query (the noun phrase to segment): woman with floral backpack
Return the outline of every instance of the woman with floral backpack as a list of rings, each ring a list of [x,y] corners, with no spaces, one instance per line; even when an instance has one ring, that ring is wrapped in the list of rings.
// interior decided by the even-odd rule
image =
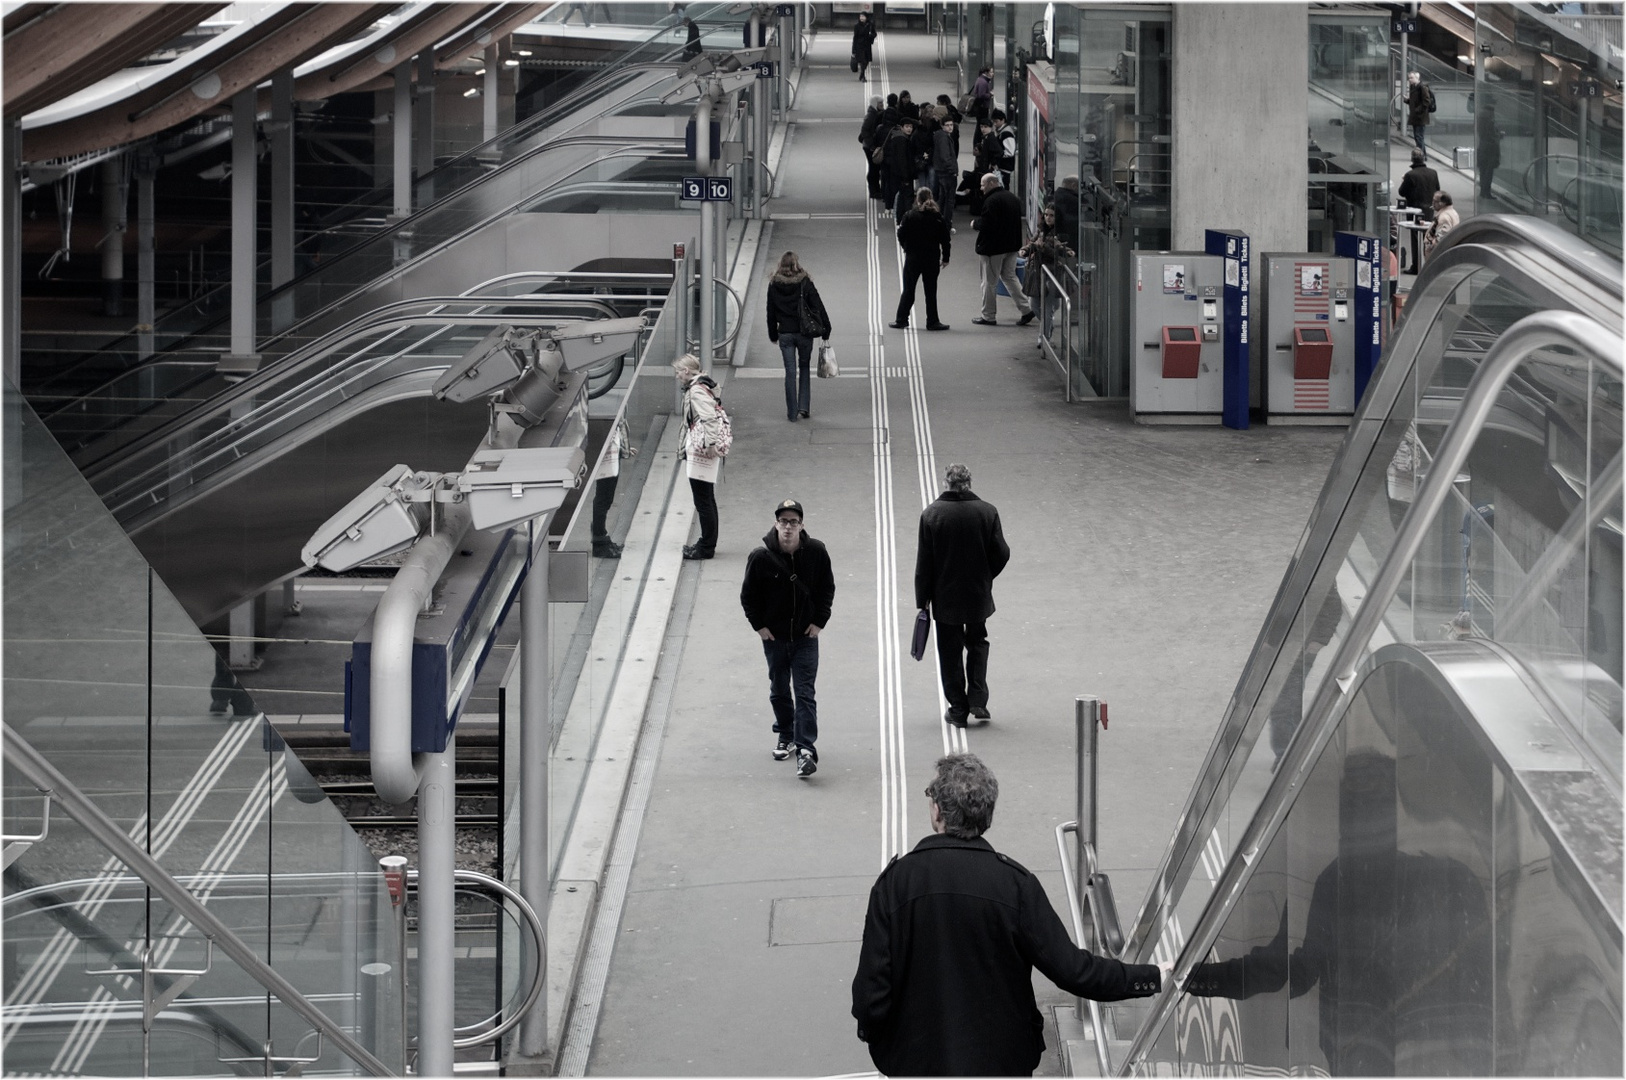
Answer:
[[[685,425],[680,455],[685,461],[701,535],[696,543],[684,547],[682,556],[690,561],[714,558],[719,526],[715,487],[722,461],[732,444],[732,431],[716,382],[703,372],[700,360],[693,354],[686,354],[673,363],[673,370],[683,390]]]

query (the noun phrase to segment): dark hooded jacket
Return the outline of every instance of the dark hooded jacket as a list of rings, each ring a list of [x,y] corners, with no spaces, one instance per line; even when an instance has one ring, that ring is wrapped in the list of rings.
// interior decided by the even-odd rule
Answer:
[[[831,615],[835,585],[826,545],[803,532],[797,552],[788,555],[781,550],[776,530],[770,529],[763,539],[763,544],[748,556],[740,599],[747,619],[753,630],[769,629],[777,641],[805,638],[809,625],[826,626]]]
[[[905,215],[897,230],[897,238],[906,255],[908,261],[922,266],[935,267],[942,263],[946,263],[950,260],[951,238],[950,229],[940,212],[910,209]]]
[[[1010,550],[1003,536],[997,509],[969,491],[945,491],[921,513],[915,575],[916,608],[930,608],[935,621],[959,624],[985,619],[996,611],[992,596],[992,582],[1009,562]]]
[[[1037,1007],[1031,979],[1034,967],[1066,992],[1106,1001],[1149,996],[1160,990],[1161,976],[1156,965],[1129,965],[1076,948],[1035,875],[979,838],[965,839],[934,833],[888,865],[871,890],[852,997],[859,1038],[867,1042],[874,1065],[886,1076],[1028,1076],[1039,1063],[1045,1045],[1043,1017]]]
[[[1022,207],[1015,195],[1001,186],[985,196],[982,205],[982,215],[975,225],[979,234],[975,248],[979,255],[999,255],[1020,250],[1023,244],[1022,227]]]
[[[804,269],[788,276],[776,270],[767,289],[767,308],[766,313],[769,341],[777,343],[781,333],[805,333],[812,329],[808,336],[828,339],[831,327],[830,320],[816,287]],[[800,320],[804,310],[816,327],[804,328]]]
[[[919,173],[920,162],[913,138],[914,130],[905,131],[901,124],[890,131],[884,145],[883,160],[887,173],[887,178],[894,190],[906,183],[911,183]]]

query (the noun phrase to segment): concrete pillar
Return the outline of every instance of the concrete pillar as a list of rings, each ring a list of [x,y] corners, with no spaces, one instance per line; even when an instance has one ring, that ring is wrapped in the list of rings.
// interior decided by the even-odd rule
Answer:
[[[416,137],[414,160],[417,183],[417,205],[424,206],[434,197],[425,179],[434,167],[435,128],[434,117],[435,72],[433,48],[426,48],[417,56],[417,76],[414,127]]]
[[[1172,153],[1171,242],[1174,250],[1203,250],[1206,228],[1237,230],[1251,236],[1253,252],[1302,250],[1306,244],[1307,204],[1305,149],[1308,126],[1308,7],[1303,4],[1206,3],[1174,5],[1172,19]],[[1268,57],[1268,62],[1237,64],[1238,56]]]
[[[20,342],[21,314],[20,291],[21,154],[20,118],[6,117],[0,133],[0,171],[3,175],[3,204],[0,209],[0,241],[4,246],[4,261],[0,271],[4,292],[3,308],[0,312],[0,332],[3,336],[3,355],[0,360],[6,378],[14,388],[20,384]],[[15,431],[9,411],[6,418],[8,434]],[[18,460],[8,452],[6,458],[12,461]],[[12,449],[8,440],[7,450]]]
[[[484,48],[484,71],[482,91],[483,121],[483,142],[489,142],[497,137],[498,130],[499,85],[498,79],[501,68],[500,48],[497,42],[493,41]]]
[[[548,764],[551,747],[549,605],[549,546],[546,538],[551,515],[532,520],[532,563],[522,587],[521,608],[521,768],[520,891],[546,925],[550,899],[549,866],[550,838]],[[537,1060],[547,1051],[547,995],[543,993],[520,1026],[515,1052],[518,1058]]]
[[[137,153],[135,172],[137,195],[138,289],[138,311],[137,315],[139,350],[141,359],[153,354],[155,346],[154,324],[156,317],[155,292],[155,179],[157,167],[157,156],[149,149]]]
[[[234,368],[253,370],[256,341],[256,246],[257,210],[256,91],[252,86],[237,93],[232,100],[232,212],[230,308],[230,363]]]
[[[413,120],[412,113],[410,60],[404,60],[393,70],[394,102],[391,115],[392,147],[393,214],[398,217],[406,217],[412,210],[411,152]]]
[[[271,165],[270,191],[271,211],[271,286],[275,288],[292,280],[295,269],[294,256],[295,246],[294,77],[291,67],[273,74],[271,81],[272,96],[270,133]],[[276,298],[272,305],[271,330],[279,331],[291,325],[295,316],[292,293]]]
[[[101,165],[101,200],[103,235],[101,242],[102,279],[104,283],[104,315],[117,316],[122,315],[122,294],[124,274],[124,236],[127,226],[127,188],[124,176],[125,161],[122,155],[104,159]]]

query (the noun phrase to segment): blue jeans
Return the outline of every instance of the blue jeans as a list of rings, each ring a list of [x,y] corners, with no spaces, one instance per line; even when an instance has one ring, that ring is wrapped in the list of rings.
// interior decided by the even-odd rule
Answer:
[[[1417,149],[1421,150],[1426,152],[1425,137],[1425,133],[1426,125],[1413,125],[1412,130]]]
[[[785,371],[785,393],[787,408],[787,419],[795,421],[799,412],[810,412],[811,359],[814,339],[803,334],[780,331],[778,343],[781,349]]]
[[[793,742],[798,748],[810,750],[816,762],[817,714],[815,687],[819,659],[818,638],[803,637],[787,641],[775,640],[762,642],[769,671],[771,704],[775,718],[772,730]]]

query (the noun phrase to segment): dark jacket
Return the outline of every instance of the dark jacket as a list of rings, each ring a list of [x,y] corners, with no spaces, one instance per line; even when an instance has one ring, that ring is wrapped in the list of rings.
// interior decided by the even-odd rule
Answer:
[[[1431,114],[1435,101],[1433,92],[1426,82],[1421,81],[1415,86],[1407,86],[1406,101],[1408,113],[1408,125],[1414,127],[1427,126],[1431,121]]]
[[[984,838],[961,839],[937,833],[888,865],[871,890],[858,969],[852,984],[853,1014],[876,1067],[887,1076],[969,1075],[990,1076],[1031,1075],[1043,1052],[1045,1022],[1036,1005],[1031,974],[1035,967],[1065,991],[1103,1001],[1149,996],[1159,990],[1162,978],[1156,965],[1130,965],[1093,955],[1073,944],[1038,880],[1021,865],[994,850]]]
[[[1432,202],[1433,196],[1441,187],[1437,171],[1424,165],[1414,165],[1403,177],[1397,189],[1397,196],[1405,201],[1406,206],[1421,208],[1423,212],[1421,216],[1423,220],[1429,220],[1433,217]]]
[[[989,163],[990,167],[997,166],[1002,172],[1009,173],[1015,170],[1016,140],[1016,131],[1007,125],[990,131],[983,141],[983,158]]]
[[[855,25],[853,37],[852,52],[852,57],[860,63],[872,63],[872,46],[876,37],[877,29],[873,20],[859,20]]]
[[[943,493],[921,513],[915,575],[916,608],[931,607],[934,620],[956,624],[985,619],[995,611],[991,584],[1008,563],[1011,552],[1004,538],[997,509],[969,491]]]
[[[998,188],[984,198],[981,217],[976,225],[979,234],[975,251],[980,255],[998,255],[1018,251],[1022,246],[1022,209],[1019,200],[1008,189]]]
[[[899,186],[914,179],[919,173],[919,156],[913,144],[913,131],[906,136],[903,126],[896,126],[889,132],[884,146],[883,161],[889,182]]]
[[[695,22],[687,19],[687,35],[686,44],[682,56],[685,61],[699,56],[703,51],[701,30]]]
[[[949,228],[940,212],[924,211],[912,208],[905,215],[897,230],[898,242],[905,252],[907,261],[922,265],[934,267],[950,260],[951,236]]]
[[[747,619],[753,630],[769,629],[777,640],[784,641],[804,637],[810,624],[824,628],[830,618],[835,588],[830,560],[825,545],[804,532],[798,550],[789,556],[781,550],[776,531],[771,528],[763,539],[763,545],[748,555],[740,599]]]
[[[953,184],[958,178],[958,148],[953,135],[939,127],[932,132],[933,145],[931,163],[937,173],[939,182]]]
[[[878,129],[882,119],[883,111],[871,105],[865,115],[858,139],[866,151],[872,151],[875,145]]]
[[[1069,246],[1077,245],[1078,239],[1078,228],[1080,216],[1080,191],[1060,184],[1055,190],[1052,197],[1052,203],[1056,211],[1056,230],[1063,241]]]
[[[828,338],[831,329],[830,320],[816,287],[804,270],[792,276],[775,271],[767,290],[766,315],[769,341],[777,343],[780,333],[805,333],[800,319],[804,308],[810,320],[818,324],[816,330],[808,336]]]

